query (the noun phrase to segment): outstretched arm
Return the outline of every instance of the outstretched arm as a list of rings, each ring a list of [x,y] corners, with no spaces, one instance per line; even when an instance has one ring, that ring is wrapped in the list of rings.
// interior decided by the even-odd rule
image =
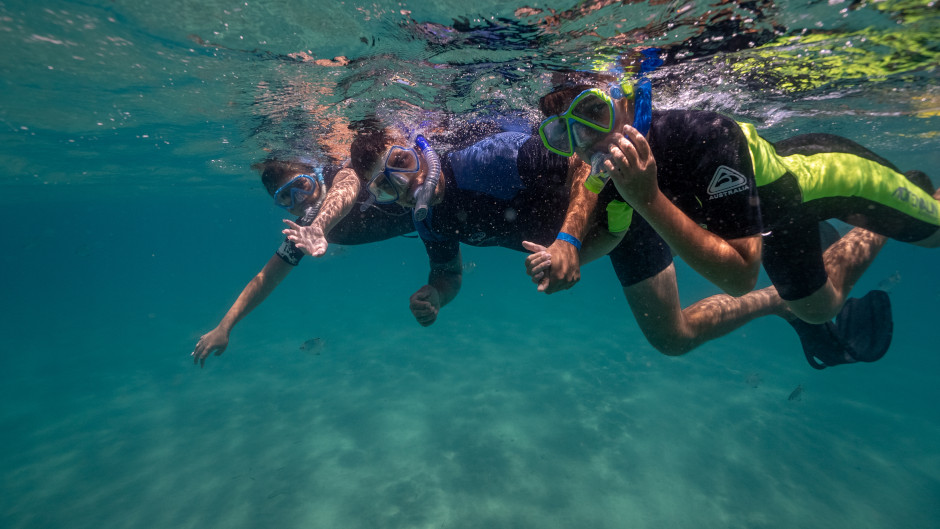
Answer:
[[[294,244],[306,254],[316,257],[324,255],[328,246],[326,235],[351,209],[360,191],[360,182],[355,172],[349,168],[343,168],[335,176],[331,187],[327,193],[320,211],[313,223],[308,226],[300,226],[289,220],[284,221],[289,227],[282,231]]]
[[[613,159],[606,166],[619,192],[658,233],[676,253],[701,275],[731,295],[742,295],[752,290],[757,280],[760,266],[761,240],[759,235],[730,240],[726,240],[717,235],[702,228],[669,200],[658,187],[656,162],[645,138],[634,127],[624,126],[624,135],[617,134],[609,148]]]
[[[410,297],[410,308],[418,323],[425,327],[434,323],[441,308],[455,298],[459,292],[462,281],[462,260],[459,250],[457,256],[452,260],[446,263],[437,263],[431,262],[428,284],[422,287]]]
[[[235,324],[261,303],[287,275],[293,267],[274,254],[263,268],[246,286],[216,328],[202,336],[191,355],[194,359],[194,363],[204,366],[205,360],[210,354],[221,355],[227,347],[230,333]]]

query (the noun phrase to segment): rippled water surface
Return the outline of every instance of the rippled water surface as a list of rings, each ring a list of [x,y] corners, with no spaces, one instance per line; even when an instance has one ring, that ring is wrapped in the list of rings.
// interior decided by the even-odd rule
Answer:
[[[550,86],[550,72],[562,68],[593,69],[650,46],[660,48],[667,64],[655,74],[657,106],[711,108],[762,124],[771,136],[809,128],[855,129],[857,141],[887,142],[886,149],[936,150],[937,110],[938,18],[932,2],[577,2],[512,5],[505,2],[362,3],[356,2],[207,2],[3,2],[0,6],[0,43],[3,47],[2,146],[7,168],[3,184],[70,183],[120,183],[116,176],[129,165],[145,168],[152,184],[173,185],[183,178],[176,166],[188,168],[200,182],[217,184],[245,178],[245,164],[258,158],[259,148],[303,148],[320,157],[340,157],[349,140],[345,124],[377,110],[382,116],[415,121],[443,112],[457,113],[465,119],[532,113],[538,96]]]

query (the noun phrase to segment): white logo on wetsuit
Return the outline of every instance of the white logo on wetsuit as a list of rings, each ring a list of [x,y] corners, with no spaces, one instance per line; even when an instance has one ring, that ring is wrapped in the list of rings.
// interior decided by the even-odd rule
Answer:
[[[707,190],[710,199],[719,198],[740,192],[748,188],[748,182],[746,177],[742,174],[726,166],[719,166],[710,183]]]
[[[467,242],[474,244],[479,244],[483,243],[489,239],[490,239],[485,232],[478,231],[467,237]]]

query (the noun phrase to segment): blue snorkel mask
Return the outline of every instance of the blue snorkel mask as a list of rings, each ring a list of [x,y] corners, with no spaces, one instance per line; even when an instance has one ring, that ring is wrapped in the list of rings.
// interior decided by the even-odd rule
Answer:
[[[274,200],[276,205],[286,210],[291,210],[304,202],[319,189],[319,196],[315,203],[305,208],[303,216],[298,220],[297,224],[304,226],[311,224],[318,214],[325,199],[327,190],[321,168],[314,168],[314,175],[302,174],[296,176],[276,190],[274,194]]]
[[[441,166],[439,157],[427,140],[421,134],[415,138],[414,148],[407,148],[397,145],[390,148],[384,159],[381,170],[374,174],[367,186],[370,196],[367,202],[361,207],[363,211],[374,203],[382,204],[396,202],[409,187],[411,180],[421,169],[419,151],[427,163],[427,174],[423,183],[414,193],[415,205],[413,211],[414,220],[419,223],[427,217],[430,203],[440,178]]]

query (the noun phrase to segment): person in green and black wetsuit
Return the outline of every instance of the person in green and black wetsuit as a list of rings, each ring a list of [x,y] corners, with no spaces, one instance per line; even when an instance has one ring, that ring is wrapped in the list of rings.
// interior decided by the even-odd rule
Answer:
[[[840,312],[850,290],[888,237],[928,247],[940,246],[940,214],[935,190],[926,175],[915,171],[904,175],[888,162],[848,139],[822,134],[803,135],[773,144],[759,137],[753,127],[709,111],[636,112],[631,83],[587,81],[582,76],[541,99],[542,111],[550,116],[539,128],[544,143],[551,151],[592,161],[592,179],[607,174],[614,183],[599,194],[622,208],[619,217],[632,217],[625,239],[610,255],[630,304],[648,339],[666,354],[682,354],[738,320],[732,315],[748,304],[756,304],[741,317],[772,313],[787,317],[804,341],[810,363],[817,367],[859,360],[875,360],[885,351],[879,346],[867,349],[829,320]],[[698,272],[731,295],[742,296],[754,287],[761,261],[775,287],[735,298],[713,298],[682,311],[678,306],[670,247]],[[823,253],[818,222],[834,217],[859,227]],[[535,278],[550,264],[550,257],[539,250],[526,261]],[[637,116],[647,114],[646,130],[638,130]]]

